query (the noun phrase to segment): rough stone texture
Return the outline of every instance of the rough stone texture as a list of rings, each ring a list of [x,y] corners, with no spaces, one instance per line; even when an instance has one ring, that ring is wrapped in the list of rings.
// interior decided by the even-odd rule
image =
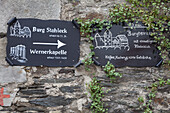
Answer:
[[[169,78],[170,73],[168,69],[162,67],[158,68],[151,67],[139,68],[133,68],[129,67],[119,68],[116,69],[117,71],[122,73],[123,77],[116,80],[111,83],[104,73],[102,68],[94,65],[90,66],[91,71],[86,71],[83,65],[77,68],[69,67],[62,68],[60,67],[56,68],[44,67],[11,67],[7,65],[4,59],[5,57],[6,39],[4,34],[6,34],[6,23],[12,16],[23,17],[31,17],[43,19],[52,19],[71,20],[78,17],[91,19],[94,18],[107,18],[109,9],[112,8],[115,3],[124,3],[126,0],[60,0],[42,0],[0,0],[0,16],[2,20],[0,23],[0,43],[0,63],[1,67],[5,70],[10,68],[14,69],[18,68],[20,70],[25,69],[27,77],[27,82],[18,84],[5,84],[9,87],[15,89],[16,87],[20,89],[19,90],[11,106],[9,107],[0,107],[0,112],[10,112],[23,113],[25,112],[32,113],[89,113],[92,111],[89,109],[91,101],[89,98],[91,96],[87,90],[88,86],[85,84],[89,84],[93,77],[96,76],[101,83],[104,88],[105,93],[103,100],[106,104],[104,105],[108,110],[109,113],[143,113],[139,108],[138,96],[143,96],[145,102],[147,98],[148,91],[144,88],[149,86],[159,77]],[[170,105],[170,86],[165,86],[158,89],[158,93],[154,101],[153,109],[155,113],[169,113]],[[80,61],[90,52],[88,40],[85,38],[81,38],[80,47]],[[21,76],[20,74],[16,76]],[[9,70],[10,72],[13,70]],[[17,79],[21,79],[20,77]]]
[[[113,7],[113,4],[121,4],[126,3],[125,0],[60,0],[62,1],[61,3],[62,5],[61,10],[61,14],[60,18],[64,20],[71,20],[77,18],[88,18],[86,17],[91,18],[107,18],[108,16],[109,9]]]
[[[5,60],[6,54],[6,50],[7,38],[0,38],[0,65],[6,66],[7,65],[8,65],[6,61]]]
[[[48,19],[59,19],[60,15],[59,16],[60,8],[60,0],[27,0],[0,0],[0,17],[1,19],[0,23],[1,27],[0,32],[6,32],[7,27],[7,23],[12,17],[23,18],[31,18]]]
[[[10,95],[10,98],[5,98],[3,99],[3,103],[4,105],[2,106],[11,106],[12,103],[19,89],[15,89],[11,92],[7,93],[9,92],[5,89],[7,88],[4,88],[4,94],[9,95]]]
[[[0,83],[1,85],[9,83],[13,83],[17,82],[21,83],[22,82],[26,82],[26,72],[24,70],[19,67],[4,66],[0,66]]]
[[[61,74],[62,73],[66,73],[66,74],[70,73],[74,73],[74,69],[62,69],[58,72]]]

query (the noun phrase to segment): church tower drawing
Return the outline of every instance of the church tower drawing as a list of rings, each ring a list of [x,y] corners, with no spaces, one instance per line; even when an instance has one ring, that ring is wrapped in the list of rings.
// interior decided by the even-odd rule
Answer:
[[[105,44],[104,42],[105,46],[111,46],[112,44],[111,45],[112,41],[111,43],[112,39],[112,34],[110,30],[107,30],[105,31],[103,37],[104,35],[104,40]]]
[[[95,49],[101,49],[106,48],[104,49],[113,48],[115,50],[117,48],[119,48],[121,51],[122,47],[124,49],[128,48],[127,49],[128,52],[130,49],[128,39],[126,36],[127,35],[118,35],[115,37],[113,37],[111,32],[110,30],[106,30],[103,35],[104,36],[99,35],[99,33],[96,33],[94,39],[95,37],[95,41],[96,45]]]
[[[31,31],[29,27],[24,26],[22,30],[21,25],[18,20],[17,22],[16,20],[16,24],[15,22],[14,26],[10,26],[10,36],[22,37],[25,38],[23,37],[29,38],[27,37],[31,38]]]
[[[17,36],[21,35],[20,34],[21,26],[19,22],[17,21],[14,26],[14,34]]]
[[[13,61],[14,59],[21,63],[26,63],[27,60],[26,55],[26,46],[24,45],[18,45],[15,47],[10,47],[10,54],[9,54],[12,58]]]

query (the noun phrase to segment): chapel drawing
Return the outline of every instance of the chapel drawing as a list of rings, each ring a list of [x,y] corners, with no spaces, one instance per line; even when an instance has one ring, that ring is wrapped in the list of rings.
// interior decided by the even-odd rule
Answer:
[[[31,31],[29,27],[24,26],[22,30],[21,25],[17,20],[15,24],[13,25],[15,26],[10,26],[10,36],[22,37],[25,38],[23,37],[29,38],[27,37],[31,38]]]
[[[26,63],[27,60],[26,55],[26,46],[24,45],[18,45],[15,47],[10,47],[10,54],[9,54],[12,58],[13,61],[14,59],[21,63]]]
[[[102,36],[100,35],[98,34],[100,33],[96,33],[94,38],[95,38],[96,47],[95,48],[97,49],[101,49],[106,48],[104,49],[113,48],[115,50],[117,48],[119,48],[121,51],[122,47],[124,49],[128,48],[127,49],[128,52],[130,49],[128,39],[126,36],[127,35],[118,35],[115,37],[113,37],[111,32],[110,30],[106,30]]]

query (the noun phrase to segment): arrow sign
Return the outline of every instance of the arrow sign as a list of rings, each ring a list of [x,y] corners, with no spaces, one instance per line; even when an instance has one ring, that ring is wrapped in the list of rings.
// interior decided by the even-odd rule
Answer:
[[[59,40],[57,40],[57,43],[50,43],[38,42],[33,42],[34,45],[53,45],[57,46],[58,49],[63,46],[65,45],[67,45]]]
[[[39,66],[60,67],[67,67],[74,66],[79,62],[80,52],[80,46],[79,48],[80,40],[80,31],[74,25],[72,21],[49,20],[44,20],[29,18],[21,18],[23,19],[16,18],[18,19],[14,18],[8,22],[8,30],[7,35],[8,41],[6,49],[6,59],[9,64],[13,66]],[[40,33],[40,28],[46,30],[47,26],[49,31],[50,32],[46,32]],[[6,100],[10,98],[8,98],[3,97],[4,96],[0,94],[0,107],[2,104],[1,97]],[[18,28],[19,32],[15,32]],[[35,27],[35,23],[36,25],[38,27]],[[0,92],[1,90],[1,85],[0,87]],[[4,104],[5,106],[5,101]]]

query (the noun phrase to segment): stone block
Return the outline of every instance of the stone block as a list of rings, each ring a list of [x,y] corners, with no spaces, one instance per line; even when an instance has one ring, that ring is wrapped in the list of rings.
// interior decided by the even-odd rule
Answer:
[[[11,106],[12,103],[19,89],[14,89],[13,92],[8,93],[7,89],[5,88],[1,88],[0,91],[0,105],[3,106]]]
[[[59,19],[60,15],[60,0],[0,0],[0,19],[1,17],[0,26],[0,32],[6,32],[7,27],[7,23],[12,17],[23,18],[30,18],[47,19]]]
[[[6,61],[5,60],[6,54],[6,50],[7,38],[0,38],[0,65],[8,65]],[[1,27],[1,23],[0,25]]]
[[[0,64],[0,83],[1,85],[11,83],[19,83],[26,82],[27,78],[26,80],[26,74],[25,70],[20,68],[21,67],[14,67],[8,66],[10,67],[5,66],[1,66]]]

